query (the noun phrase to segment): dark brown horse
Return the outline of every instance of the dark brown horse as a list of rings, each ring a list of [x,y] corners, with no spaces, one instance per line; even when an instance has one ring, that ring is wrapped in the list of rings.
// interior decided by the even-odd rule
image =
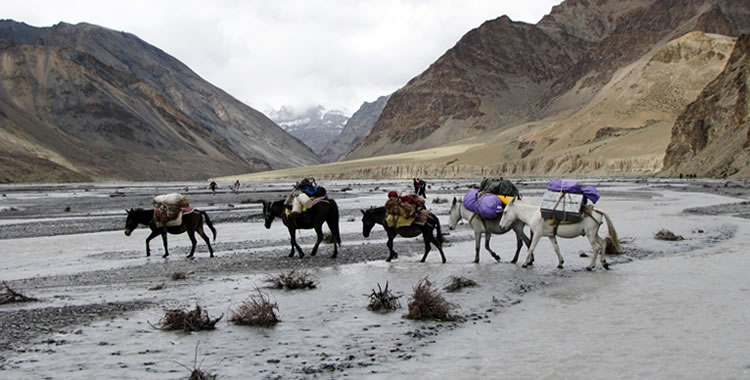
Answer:
[[[140,225],[148,225],[152,232],[146,239],[146,256],[150,256],[150,251],[149,242],[158,235],[162,236],[165,258],[169,255],[167,241],[167,233],[176,234],[180,234],[187,232],[192,244],[191,252],[186,258],[192,258],[196,248],[197,241],[195,237],[195,231],[199,234],[207,244],[210,254],[210,258],[214,256],[212,247],[208,238],[203,229],[203,224],[204,218],[206,225],[212,230],[214,242],[216,238],[216,231],[212,224],[210,219],[204,211],[194,210],[192,212],[183,214],[182,218],[182,222],[179,226],[163,227],[158,227],[153,219],[154,209],[145,210],[140,208],[127,210],[127,215],[125,231],[127,237]]]
[[[363,224],[363,236],[367,238],[375,224],[379,224],[383,226],[388,236],[387,246],[389,250],[389,257],[385,260],[389,262],[399,256],[393,249],[393,241],[396,235],[409,238],[419,236],[420,234],[424,237],[425,252],[420,262],[424,263],[431,249],[431,244],[435,245],[438,249],[444,264],[446,260],[442,249],[443,237],[440,226],[440,222],[436,215],[430,212],[426,222],[422,225],[413,222],[410,226],[398,227],[389,227],[385,221],[386,217],[385,207],[378,207],[365,210],[361,210],[363,216],[362,220]],[[433,230],[436,230],[437,236],[433,235]]]
[[[328,225],[334,240],[334,252],[331,258],[336,258],[338,246],[342,244],[339,231],[339,212],[337,204],[333,199],[327,199],[318,202],[309,209],[298,216],[291,218],[286,214],[285,200],[274,201],[274,202],[263,201],[263,214],[265,226],[268,230],[276,217],[281,218],[284,225],[288,228],[292,247],[289,257],[293,257],[295,253],[295,247],[299,254],[300,258],[304,257],[304,253],[296,241],[296,229],[314,229],[317,236],[316,242],[311,252],[312,257],[316,255],[319,245],[323,239],[322,225],[324,222]]]

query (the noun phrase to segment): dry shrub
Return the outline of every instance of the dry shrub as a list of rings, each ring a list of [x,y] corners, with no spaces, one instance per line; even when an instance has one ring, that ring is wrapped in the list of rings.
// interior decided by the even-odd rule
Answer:
[[[196,369],[193,369],[189,378],[189,380],[215,380],[217,376],[214,374],[208,373],[203,371],[199,368],[194,368]]]
[[[676,235],[672,232],[668,230],[664,229],[662,229],[655,234],[655,238],[659,240],[673,241],[677,241],[684,240],[684,239],[685,238],[680,235]]]
[[[369,296],[370,302],[367,308],[372,311],[383,311],[383,312],[395,310],[401,307],[400,302],[397,300],[402,296],[394,296],[388,288],[388,282],[386,282],[385,290],[384,288],[383,290],[378,282],[378,289],[377,293],[373,288],[371,293]]]
[[[479,285],[474,281],[464,277],[450,276],[447,281],[449,283],[443,288],[447,292],[455,292],[463,288],[468,287],[476,287]]]
[[[168,310],[160,322],[160,326],[154,326],[157,328],[164,330],[173,330],[196,331],[214,329],[217,322],[223,318],[223,313],[219,318],[211,319],[206,311],[202,309],[199,305],[196,305],[195,309],[191,311],[187,311],[180,309],[174,309]]]
[[[27,296],[19,292],[14,290],[5,282],[3,282],[3,286],[5,287],[5,291],[2,293],[0,293],[0,304],[16,303],[25,302],[29,302],[38,301],[37,298]]]
[[[414,288],[414,293],[409,300],[408,305],[408,313],[405,318],[419,320],[429,320],[427,319],[446,321],[454,321],[461,318],[451,314],[450,310],[458,307],[455,305],[446,301],[439,292],[439,290],[432,287],[432,283],[424,277]]]
[[[442,204],[450,202],[445,198],[436,197],[438,198],[433,198],[432,203],[435,204]]]
[[[299,271],[295,269],[286,274],[282,273],[276,276],[273,276],[264,280],[268,284],[270,288],[293,290],[296,289],[304,289],[308,288],[311,289],[316,288],[316,284],[309,273],[305,270]]]
[[[183,280],[186,279],[187,275],[187,273],[185,272],[174,272],[171,277],[173,281],[174,279],[175,281],[179,280]]]
[[[240,325],[245,325],[267,327],[271,327],[277,324],[279,320],[277,316],[278,308],[278,304],[270,301],[269,296],[256,288],[258,295],[252,295],[240,305],[237,309],[232,311],[230,321]]]

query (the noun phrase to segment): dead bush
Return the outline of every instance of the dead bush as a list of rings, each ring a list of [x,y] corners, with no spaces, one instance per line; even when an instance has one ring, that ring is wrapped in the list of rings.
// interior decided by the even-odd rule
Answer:
[[[447,280],[447,285],[443,288],[447,292],[455,292],[462,289],[466,287],[476,287],[479,285],[474,281],[464,277],[450,276]]]
[[[278,308],[278,304],[270,301],[268,295],[257,289],[257,294],[252,295],[240,305],[237,309],[232,311],[230,321],[236,324],[245,325],[267,327],[271,327],[277,324],[279,320],[277,316]]]
[[[178,362],[182,366],[192,372],[191,373],[187,380],[215,380],[217,377],[217,375],[207,372],[201,369],[199,365],[203,363],[198,364],[197,360],[198,358],[198,344],[196,344],[193,365],[192,369]]]
[[[311,289],[316,288],[316,284],[307,270],[298,271],[295,269],[286,274],[282,273],[278,275],[270,277],[264,280],[264,282],[268,283],[270,288],[293,290],[296,289]]]
[[[185,280],[187,276],[187,273],[185,272],[174,272],[171,277],[173,281],[174,279],[175,281],[179,280]]]
[[[432,203],[435,204],[442,204],[450,202],[447,200],[449,199],[437,197],[435,198],[433,198]]]
[[[684,239],[685,238],[680,235],[676,235],[672,232],[668,230],[664,229],[662,229],[655,234],[655,238],[659,240],[673,241],[677,241],[684,240]]]
[[[207,312],[198,305],[196,305],[195,309],[191,311],[187,311],[180,309],[172,309],[167,311],[158,326],[153,326],[162,330],[183,330],[187,332],[214,329],[217,322],[223,318],[223,313],[220,317],[213,319],[210,318]]]
[[[447,302],[439,292],[439,290],[432,287],[432,284],[426,277],[418,282],[414,288],[414,292],[408,303],[408,313],[406,316],[407,319],[421,320],[428,320],[453,321],[458,320],[461,318],[451,314],[450,310],[457,307],[457,305]]]
[[[373,288],[372,293],[368,296],[370,301],[368,306],[368,310],[375,311],[385,312],[395,310],[401,307],[400,302],[397,300],[402,296],[394,296],[388,288],[388,282],[386,282],[385,290],[384,288],[383,290],[378,282],[378,289],[377,293]]]
[[[14,290],[5,282],[3,282],[3,286],[5,287],[5,291],[2,293],[0,293],[0,304],[2,304],[28,302],[38,301],[37,298],[27,296],[19,292]]]

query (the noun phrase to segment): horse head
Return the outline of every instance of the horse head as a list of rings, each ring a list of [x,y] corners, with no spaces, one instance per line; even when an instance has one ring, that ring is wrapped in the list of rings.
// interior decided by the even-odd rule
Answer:
[[[366,210],[368,211],[362,210],[360,209],[363,215],[362,219],[363,227],[363,235],[366,239],[369,235],[371,231],[375,224],[376,224],[375,219],[371,214],[372,209]]]
[[[458,199],[454,197],[452,203],[449,213],[449,222],[448,224],[449,230],[454,230],[457,224],[460,222],[463,224],[461,212],[462,202],[458,201]]]
[[[134,213],[134,209],[131,208],[130,210],[125,210],[127,214],[127,216],[125,226],[125,230],[124,232],[126,236],[130,236],[133,230],[136,229],[139,223],[138,219],[135,212]]]
[[[501,219],[498,225],[503,229],[508,229],[518,217],[518,208],[515,203],[517,198],[513,197],[504,208]]]
[[[272,206],[272,203],[266,200],[262,201],[263,205],[263,211],[264,225],[266,229],[270,229],[272,223],[275,217]]]

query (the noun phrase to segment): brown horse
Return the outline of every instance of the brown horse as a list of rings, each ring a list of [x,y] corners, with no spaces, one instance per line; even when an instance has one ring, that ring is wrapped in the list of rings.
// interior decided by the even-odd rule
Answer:
[[[315,204],[308,210],[304,212],[295,218],[290,218],[286,213],[285,199],[273,202],[263,201],[263,214],[265,226],[268,230],[276,217],[280,218],[289,231],[291,243],[291,251],[288,257],[293,257],[295,253],[295,247],[301,258],[304,257],[304,253],[296,241],[296,229],[314,229],[317,236],[316,242],[311,252],[311,256],[315,256],[320,243],[323,239],[322,225],[324,222],[328,225],[334,240],[334,252],[331,258],[337,258],[338,247],[341,243],[339,228],[339,210],[336,202],[332,199],[326,199]]]
[[[129,236],[140,224],[149,226],[152,232],[146,239],[146,257],[150,256],[150,251],[149,242],[158,235],[162,236],[165,258],[169,255],[167,241],[167,233],[176,234],[180,234],[187,232],[192,244],[191,252],[186,258],[192,258],[196,248],[197,241],[195,237],[195,231],[199,234],[207,244],[211,257],[215,256],[209,240],[203,229],[203,222],[205,218],[206,225],[212,230],[214,242],[216,238],[216,231],[212,224],[210,219],[204,211],[194,210],[192,212],[183,214],[181,224],[177,226],[162,227],[158,227],[153,219],[154,209],[146,210],[138,208],[134,209],[126,210],[127,216],[125,230],[125,235]]]

